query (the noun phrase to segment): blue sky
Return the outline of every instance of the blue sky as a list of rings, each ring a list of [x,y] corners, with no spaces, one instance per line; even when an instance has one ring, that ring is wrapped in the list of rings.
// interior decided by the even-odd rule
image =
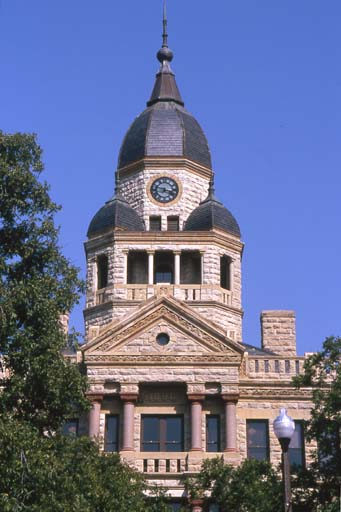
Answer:
[[[243,267],[244,342],[260,344],[259,312],[263,309],[296,309],[298,353],[319,349],[326,335],[341,335],[340,205],[341,39],[341,2],[337,0],[218,0],[211,2],[188,0],[168,0],[169,26],[169,44],[175,54],[173,66],[187,109],[195,115],[204,128],[210,144],[216,176],[216,194],[239,220],[245,244]],[[61,227],[61,243],[66,254],[84,273],[85,260],[83,246],[89,221],[98,209],[112,194],[118,151],[125,132],[136,115],[142,111],[150,94],[158,65],[155,56],[161,42],[161,0],[0,0],[1,81],[0,86],[0,128],[7,132],[36,132],[44,150],[45,178],[51,185],[51,196],[64,207],[57,220]],[[71,317],[77,328],[82,331],[82,302]]]

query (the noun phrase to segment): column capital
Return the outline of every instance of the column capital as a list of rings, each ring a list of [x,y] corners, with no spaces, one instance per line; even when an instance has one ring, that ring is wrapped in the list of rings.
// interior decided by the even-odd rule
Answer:
[[[206,252],[206,250],[199,250],[199,253],[202,255],[200,256],[204,256]]]
[[[147,249],[146,252],[148,255],[154,255],[155,253],[155,249]]]
[[[90,392],[86,394],[86,397],[92,402],[102,402],[104,397],[103,394],[96,393]]]
[[[130,393],[126,392],[128,393],[120,393],[120,397],[122,401],[129,402],[135,402],[138,398],[138,394],[136,393]]]
[[[182,251],[183,250],[173,250],[173,254],[176,255],[181,255]]]
[[[205,394],[197,393],[189,393],[187,396],[189,401],[196,402],[200,402],[204,400],[205,398]]]
[[[122,249],[122,253],[126,255],[127,254],[128,254],[130,250],[128,249]]]
[[[228,402],[236,404],[238,402],[240,395],[238,394],[227,394],[225,393],[221,395],[221,397],[224,402]]]

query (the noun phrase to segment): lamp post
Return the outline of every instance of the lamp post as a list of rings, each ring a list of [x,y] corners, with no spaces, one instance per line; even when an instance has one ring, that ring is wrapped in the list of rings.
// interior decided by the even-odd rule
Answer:
[[[292,512],[291,488],[290,479],[290,465],[288,451],[290,442],[295,430],[295,422],[287,414],[285,408],[280,409],[280,414],[274,421],[273,425],[275,434],[279,441],[282,449],[282,465],[284,489],[284,512]]]

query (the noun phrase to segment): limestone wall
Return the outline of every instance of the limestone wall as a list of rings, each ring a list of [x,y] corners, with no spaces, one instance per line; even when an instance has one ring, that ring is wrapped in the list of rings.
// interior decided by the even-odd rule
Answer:
[[[167,221],[167,216],[171,216],[178,215],[180,219],[180,229],[182,229],[184,223],[189,215],[199,204],[203,200],[207,197],[208,191],[209,179],[200,176],[184,169],[166,169],[152,169],[141,171],[129,177],[122,176],[120,180],[120,191],[122,195],[137,212],[144,218],[148,230],[149,228],[149,216],[156,215],[161,215],[162,219],[162,229],[166,231]],[[167,176],[172,178],[178,182],[180,191],[179,196],[179,200],[175,203],[162,206],[158,203],[153,202],[149,193],[148,193],[151,183],[160,176]]]
[[[296,355],[296,338],[295,315],[294,311],[273,310],[269,311],[262,311],[261,316],[262,348],[272,351],[277,354],[290,355]]]

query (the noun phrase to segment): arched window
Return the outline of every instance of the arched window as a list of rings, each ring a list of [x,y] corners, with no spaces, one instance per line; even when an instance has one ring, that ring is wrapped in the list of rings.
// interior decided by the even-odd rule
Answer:
[[[104,255],[99,255],[97,259],[97,287],[99,290],[104,288],[107,287],[108,283],[108,259],[107,255],[102,254]]]

